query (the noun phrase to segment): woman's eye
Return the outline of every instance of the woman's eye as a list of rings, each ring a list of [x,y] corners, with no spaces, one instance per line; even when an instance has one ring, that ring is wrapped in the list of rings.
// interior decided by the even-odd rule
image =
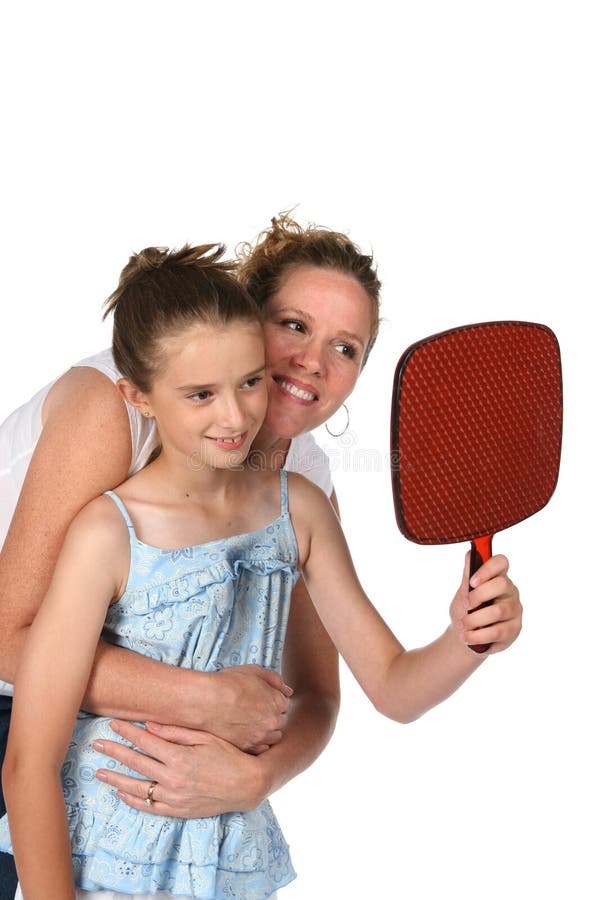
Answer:
[[[294,331],[303,332],[305,329],[304,324],[298,320],[286,319],[281,322],[282,325],[290,330]]]
[[[356,348],[352,345],[345,343],[340,343],[336,345],[336,349],[343,355],[353,360],[356,356]]]
[[[193,394],[189,396],[189,399],[199,402],[206,400],[211,396],[210,391],[201,391]]]

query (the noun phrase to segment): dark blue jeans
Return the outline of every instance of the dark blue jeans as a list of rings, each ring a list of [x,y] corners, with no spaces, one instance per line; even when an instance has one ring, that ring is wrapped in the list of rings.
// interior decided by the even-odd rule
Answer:
[[[16,871],[12,855],[0,852],[0,900],[14,900],[17,883]],[[8,735],[12,702],[12,698],[0,695],[0,767],[4,760]],[[0,815],[4,815],[6,811],[2,789],[0,782]]]

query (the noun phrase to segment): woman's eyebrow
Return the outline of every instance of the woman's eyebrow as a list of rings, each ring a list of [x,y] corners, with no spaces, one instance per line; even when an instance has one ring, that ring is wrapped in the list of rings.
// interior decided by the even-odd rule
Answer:
[[[287,314],[294,315],[299,318],[304,319],[311,323],[315,321],[314,317],[309,313],[305,310],[298,309],[294,307],[285,305],[280,308],[275,310],[278,315]]]
[[[344,339],[358,343],[361,347],[365,347],[365,341],[357,335],[351,332],[341,331],[337,333],[339,337],[344,338]]]

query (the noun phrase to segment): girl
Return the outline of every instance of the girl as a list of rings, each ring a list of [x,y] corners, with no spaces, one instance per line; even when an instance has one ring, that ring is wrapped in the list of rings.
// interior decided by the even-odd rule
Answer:
[[[301,567],[323,622],[377,709],[404,722],[448,696],[477,666],[466,644],[494,638],[488,625],[514,616],[514,592],[498,557],[479,570],[471,597],[473,607],[493,598],[495,607],[470,614],[468,630],[458,631],[467,611],[466,582],[450,610],[456,626],[423,650],[406,653],[368,602],[357,582],[336,516],[323,493],[298,476],[287,476],[242,465],[266,412],[263,336],[257,310],[211,247],[169,253],[151,248],[131,260],[108,307],[115,310],[115,359],[124,377],[119,386],[128,402],[157,423],[162,450],[155,460],[115,491],[93,501],[76,517],[68,533],[48,595],[32,627],[19,666],[11,734],[3,776],[17,866],[26,900],[69,900],[76,896],[72,876],[84,891],[180,896],[204,898],[267,897],[294,877],[287,849],[267,801],[255,809],[211,818],[176,820],[136,813],[93,777],[94,760],[88,744],[111,736],[106,718],[81,717],[70,734],[91,670],[99,633],[112,641],[173,665],[213,670],[246,662],[279,669],[291,589]],[[154,778],[144,784],[146,807],[158,806]],[[4,822],[3,847],[9,843]]]

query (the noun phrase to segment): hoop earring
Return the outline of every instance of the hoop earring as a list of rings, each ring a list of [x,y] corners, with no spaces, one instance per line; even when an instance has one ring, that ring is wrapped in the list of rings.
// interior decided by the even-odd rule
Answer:
[[[350,420],[348,407],[343,402],[342,406],[346,414],[346,423],[343,429],[339,432],[335,433],[331,431],[326,421],[325,427],[330,436],[335,437],[341,437],[347,430],[349,426]]]

